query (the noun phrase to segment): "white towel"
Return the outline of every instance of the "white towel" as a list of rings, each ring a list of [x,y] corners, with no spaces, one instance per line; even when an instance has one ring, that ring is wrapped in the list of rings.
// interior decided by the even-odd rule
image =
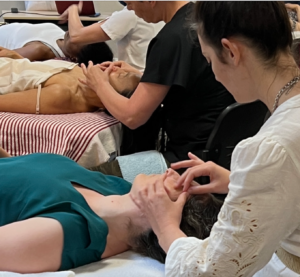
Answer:
[[[49,60],[42,62],[31,62],[27,59],[22,59],[0,58],[0,95],[4,94],[32,89],[37,88],[39,84],[43,83],[52,76],[65,70],[70,70],[74,68],[77,64],[69,62],[58,60]]]
[[[130,251],[125,252],[117,255],[94,263],[73,269],[77,277],[137,277],[164,277],[164,264],[161,263],[155,260]],[[59,277],[57,276],[50,276],[53,277]]]
[[[132,183],[135,177],[139,174],[159,174],[163,173],[167,170],[167,166],[163,156],[160,152],[153,150],[147,151],[135,153],[130,155],[122,156],[118,156],[116,159],[118,160],[122,174],[124,179],[131,183]]]

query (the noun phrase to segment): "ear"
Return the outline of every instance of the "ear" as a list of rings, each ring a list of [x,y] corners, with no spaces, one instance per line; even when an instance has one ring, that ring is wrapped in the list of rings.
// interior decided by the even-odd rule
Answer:
[[[225,59],[230,63],[236,66],[237,65],[239,64],[240,60],[240,54],[241,54],[239,46],[235,41],[224,38],[220,40],[222,41],[221,42],[223,47],[225,51],[224,50]]]

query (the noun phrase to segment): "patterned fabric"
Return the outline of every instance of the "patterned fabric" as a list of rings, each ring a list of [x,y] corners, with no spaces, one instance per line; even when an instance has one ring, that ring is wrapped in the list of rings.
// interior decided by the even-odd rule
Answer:
[[[242,141],[235,148],[232,158],[229,193],[219,214],[218,220],[213,227],[209,238],[202,240],[194,238],[180,238],[174,241],[168,251],[166,262],[166,276],[183,276],[258,277],[271,277],[284,276],[279,269],[275,274],[265,274],[271,271],[269,262],[274,252],[280,246],[293,255],[300,257],[300,205],[299,201],[300,187],[299,183],[300,177],[300,124],[299,120],[300,108],[300,94],[281,104],[274,113],[263,126],[256,136]],[[264,268],[265,275],[255,273]],[[296,273],[288,276],[299,276]]]
[[[69,114],[59,115],[44,115],[22,114],[0,112],[0,145],[13,156],[26,155],[26,154],[42,152],[43,153],[51,153],[60,154],[68,157],[77,162],[95,135],[103,130],[119,123],[116,119],[102,112]]]

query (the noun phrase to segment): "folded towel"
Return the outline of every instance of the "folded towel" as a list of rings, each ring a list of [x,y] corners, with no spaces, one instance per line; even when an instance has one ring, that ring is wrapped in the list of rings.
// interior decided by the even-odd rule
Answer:
[[[130,155],[122,156],[118,156],[116,159],[118,160],[121,171],[124,179],[132,183],[135,177],[139,174],[159,174],[163,173],[167,170],[167,166],[163,156],[160,152],[153,150],[147,151],[135,153]]]

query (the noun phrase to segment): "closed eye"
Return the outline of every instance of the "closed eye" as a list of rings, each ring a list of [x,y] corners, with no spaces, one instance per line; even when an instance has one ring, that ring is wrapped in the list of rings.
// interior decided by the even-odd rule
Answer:
[[[123,78],[128,77],[126,76],[130,73],[129,72],[123,73],[125,72],[121,73],[118,75],[118,78]]]

